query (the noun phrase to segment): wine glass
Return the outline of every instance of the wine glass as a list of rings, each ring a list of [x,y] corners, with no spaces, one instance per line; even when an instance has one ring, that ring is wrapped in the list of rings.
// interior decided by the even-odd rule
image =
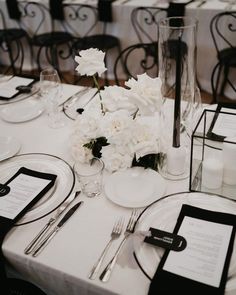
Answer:
[[[40,72],[40,92],[43,99],[46,107],[46,111],[49,119],[48,125],[52,128],[59,128],[64,126],[65,124],[61,117],[61,113],[59,109],[59,106],[62,89],[61,84],[60,78],[56,69],[52,68],[48,68],[43,70]]]

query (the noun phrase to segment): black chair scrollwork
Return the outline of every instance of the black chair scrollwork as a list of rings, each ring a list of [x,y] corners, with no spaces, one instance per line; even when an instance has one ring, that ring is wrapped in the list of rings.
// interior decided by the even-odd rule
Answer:
[[[2,51],[8,53],[10,64],[10,66],[5,68],[3,72],[6,74],[10,73],[17,74],[21,74],[23,69],[24,57],[24,45],[23,43],[25,39],[26,43],[29,41],[27,31],[22,27],[21,20],[22,16],[16,1],[9,2],[8,0],[7,5],[7,9],[6,14],[0,9],[0,21],[1,25],[0,34],[0,46]],[[7,14],[11,25],[9,28],[6,23],[6,18]]]
[[[67,21],[62,13],[52,13],[52,7],[46,6],[43,2],[25,1],[21,1],[20,3],[23,14],[24,22],[25,26],[26,26],[30,36],[30,43],[32,48],[36,48],[36,60],[38,71],[40,72],[46,60],[46,63],[51,65],[58,70],[60,77],[63,78],[62,61],[67,59],[71,57],[71,48],[73,39],[73,35],[69,31]],[[64,12],[61,9],[60,12]],[[43,56],[43,52],[45,53]]]
[[[214,16],[210,23],[210,30],[217,53],[217,57],[218,61],[213,69],[211,77],[211,83],[214,103],[219,102],[221,98],[225,96],[225,89],[227,84],[236,94],[236,79],[235,75],[230,76],[230,69],[235,68],[236,70],[236,11],[225,11]]]
[[[137,43],[126,48],[120,53],[115,61],[114,66],[114,73],[115,81],[117,85],[122,86],[122,80],[126,80],[130,78],[137,78],[137,71],[139,75],[140,74],[145,72],[152,76],[156,77],[158,72],[158,64],[156,61],[156,55],[149,55],[147,58],[147,53],[150,49],[150,43]],[[121,74],[121,69],[125,72]],[[135,65],[138,67],[138,70],[135,66]],[[135,64],[134,66],[134,61],[135,59]]]
[[[80,34],[78,38],[75,38],[73,45],[73,51],[75,55],[78,55],[80,50],[85,50],[91,48],[96,48],[105,52],[106,52],[105,59],[105,63],[107,67],[107,53],[113,49],[117,49],[119,54],[121,51],[121,47],[119,38],[107,33],[107,27],[111,23],[103,19],[103,21],[99,19],[99,12],[97,7],[84,4],[80,4],[78,8],[76,15],[77,15],[77,20],[81,22],[82,20],[89,28],[89,30]],[[107,70],[105,73],[105,82],[107,86],[109,83],[107,75]],[[73,4],[72,4],[71,6],[77,6]]]

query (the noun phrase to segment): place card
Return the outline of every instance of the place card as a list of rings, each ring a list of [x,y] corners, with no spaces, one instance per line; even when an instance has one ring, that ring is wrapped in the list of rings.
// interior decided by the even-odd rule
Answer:
[[[11,177],[5,184],[1,186],[1,191],[7,191],[7,193],[0,194],[0,217],[7,218],[5,219],[13,220],[22,215],[26,211],[29,206],[33,206],[54,184],[56,179],[56,175],[52,174],[44,173],[37,171],[31,170],[23,167],[18,170],[16,174]]]
[[[175,234],[182,236],[186,239],[187,245],[185,249],[179,252],[166,250],[160,262],[149,289],[149,294],[154,294],[154,290],[158,290],[158,295],[168,294],[169,285],[177,293],[184,295],[190,294],[193,290],[198,294],[223,295],[227,278],[228,269],[232,253],[235,234],[236,215],[207,210],[187,205],[183,205],[174,230]]]
[[[35,79],[26,77],[14,76],[13,77],[6,81],[1,83],[1,94],[0,98],[3,99],[9,99],[14,97],[18,94],[21,92],[17,89],[15,89],[19,86],[30,86],[34,81],[35,83]]]

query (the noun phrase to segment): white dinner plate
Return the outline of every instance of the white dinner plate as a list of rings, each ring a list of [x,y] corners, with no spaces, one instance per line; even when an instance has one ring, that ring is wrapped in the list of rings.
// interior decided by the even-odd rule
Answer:
[[[2,109],[1,108],[0,114],[1,118],[5,121],[13,123],[19,123],[29,121],[35,118],[36,118],[42,114],[44,110],[44,106],[40,99],[34,98],[36,99],[31,99],[18,102],[14,104],[8,105]]]
[[[104,185],[104,189],[106,197],[114,203],[124,207],[132,208],[136,208],[143,207],[148,205],[154,201],[160,198],[164,195],[166,187],[166,183],[162,176],[155,171],[151,169],[145,169],[141,167],[134,167],[122,171],[118,171],[112,174],[105,179]]]
[[[152,227],[169,232],[173,232],[178,217],[183,204],[186,204],[209,210],[235,214],[236,210],[236,203],[228,199],[219,196],[202,193],[179,193],[166,197],[154,203],[145,209],[140,216],[135,228],[135,232],[140,231],[148,231],[150,227]],[[143,242],[139,245],[136,245],[135,256],[139,266],[146,276],[152,278],[156,271],[157,267],[164,252],[163,248],[152,246]],[[236,294],[236,243],[234,243],[234,247],[229,268],[229,272],[228,275],[229,279],[226,285],[226,295]]]
[[[20,93],[16,96],[14,98],[6,99],[1,99],[0,97],[0,105],[6,105],[14,103],[21,101],[22,101],[33,96],[37,96],[38,93],[39,95],[39,86],[38,82],[37,82],[32,85],[31,92],[29,93]]]
[[[20,149],[21,145],[19,141],[15,138],[11,136],[0,136],[0,161],[2,161],[11,157],[18,153]]]
[[[78,109],[83,108],[92,101],[95,96],[97,89],[95,88],[90,88],[92,89],[86,88],[82,88],[81,91],[72,96],[72,97],[63,104],[63,110],[66,116],[73,120],[74,120],[77,118],[78,114]]]
[[[66,162],[60,158],[52,155],[37,153],[33,153],[31,154],[24,154],[13,157],[1,163],[0,164],[0,168],[1,172],[0,177],[0,183],[4,183],[10,178],[22,167],[46,173],[51,173],[57,175],[55,184],[34,206],[19,220],[17,224],[19,225],[34,221],[48,214],[58,207],[70,194],[74,186],[75,181],[75,177],[74,172],[70,165]]]

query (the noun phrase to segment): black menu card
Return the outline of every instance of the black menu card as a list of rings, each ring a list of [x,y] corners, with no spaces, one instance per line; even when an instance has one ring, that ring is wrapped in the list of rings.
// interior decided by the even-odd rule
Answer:
[[[232,253],[235,236],[236,215],[206,210],[187,205],[183,205],[174,230],[174,233],[182,236],[187,240],[187,246],[183,251],[178,252],[166,250],[159,264],[150,286],[148,295],[153,294],[163,295],[172,294],[170,290],[175,290],[175,293],[185,295],[194,294],[223,295],[227,278],[228,269]]]

